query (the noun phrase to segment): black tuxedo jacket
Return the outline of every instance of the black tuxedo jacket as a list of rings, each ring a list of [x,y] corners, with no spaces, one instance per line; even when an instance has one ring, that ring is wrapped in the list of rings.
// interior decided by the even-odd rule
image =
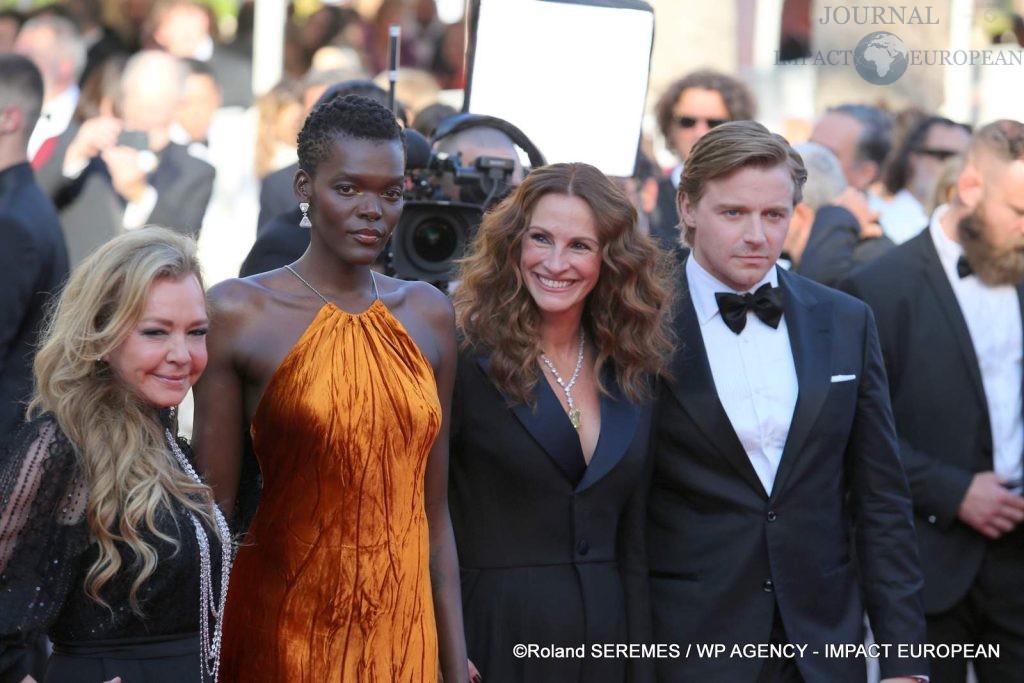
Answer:
[[[295,197],[293,186],[294,175],[299,169],[297,162],[288,166],[269,173],[261,182],[260,195],[260,210],[258,215],[257,238],[268,228],[272,220],[284,213],[295,209],[298,205],[298,201]]]
[[[0,239],[4,245],[0,249],[0,344],[0,439],[10,435],[21,423],[32,388],[32,362],[46,306],[62,285],[68,274],[68,259],[58,217],[52,204],[36,183],[31,167],[25,162],[0,171]]]
[[[917,520],[917,533],[925,574],[925,603],[928,614],[946,611],[964,596],[981,566],[987,539],[957,519],[957,511],[975,473],[993,470],[993,447],[988,408],[976,353],[961,310],[939,258],[928,229],[883,257],[855,272],[843,287],[869,304],[876,315],[884,359],[889,374],[892,403],[899,439],[900,455],[910,483]],[[1017,294],[1024,307],[1024,285],[1019,285]]]
[[[302,214],[297,206],[271,219],[263,230],[258,234],[255,241],[241,267],[239,277],[245,277],[280,268],[295,261],[306,251],[310,243],[310,230],[299,227]]]
[[[825,644],[862,643],[865,606],[878,643],[922,643],[926,637],[921,602],[922,581],[915,544],[909,491],[898,457],[885,373],[872,316],[864,303],[791,273],[777,269],[799,385],[798,399],[771,496],[764,491],[719,399],[685,276],[677,321],[681,343],[672,368],[673,379],[660,392],[653,441],[654,470],[648,494],[647,544],[654,637],[657,642],[742,644],[769,642],[776,607],[790,643],[810,646],[797,665],[807,683],[861,683],[865,678],[863,659],[825,657]],[[659,681],[755,681],[764,660],[732,658],[700,658],[693,652],[689,658],[658,661]],[[927,662],[898,658],[881,659],[882,677],[927,673]],[[855,375],[852,381],[832,381],[843,375]]]
[[[862,240],[860,236],[860,226],[855,216],[845,208],[829,204],[817,210],[807,243],[798,265],[794,270],[803,276],[834,288],[859,266],[874,259],[890,250],[895,245],[889,237],[883,236]]]

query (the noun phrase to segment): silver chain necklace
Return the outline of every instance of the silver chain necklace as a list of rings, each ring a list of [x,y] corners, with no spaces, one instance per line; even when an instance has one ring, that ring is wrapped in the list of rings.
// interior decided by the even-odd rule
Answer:
[[[578,379],[583,362],[585,337],[581,327],[577,359],[574,370],[568,382],[564,381],[549,358],[543,352],[540,357],[542,361],[551,372],[558,384],[563,390],[568,408],[567,414],[574,429],[578,430],[582,422],[582,413],[576,406],[571,391]]]
[[[189,510],[200,552],[200,617],[201,681],[209,679],[216,683],[218,678],[224,614],[232,560],[231,533],[225,518],[217,505],[213,503],[213,510],[221,547],[221,579],[219,600],[215,598],[213,589],[210,544],[205,528],[197,516]],[[179,465],[194,482],[201,485],[202,481],[181,449],[170,429],[165,429],[167,441]],[[210,631],[211,618],[214,625],[212,637]]]

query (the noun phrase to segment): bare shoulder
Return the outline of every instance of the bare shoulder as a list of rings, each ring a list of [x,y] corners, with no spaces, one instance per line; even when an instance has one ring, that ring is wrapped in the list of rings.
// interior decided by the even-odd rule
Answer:
[[[272,303],[276,283],[280,276],[277,270],[248,277],[225,280],[208,289],[208,297],[211,307],[213,324],[219,328],[229,328],[236,331],[259,320],[261,315]]]
[[[447,295],[428,283],[417,281],[408,281],[382,276],[379,280],[383,301],[394,309],[403,309],[428,321],[434,329],[445,330],[450,329],[454,322],[454,311],[451,301]]]

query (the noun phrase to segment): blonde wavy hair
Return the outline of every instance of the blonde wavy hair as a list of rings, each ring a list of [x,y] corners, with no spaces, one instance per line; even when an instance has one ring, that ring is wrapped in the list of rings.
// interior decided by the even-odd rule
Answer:
[[[143,314],[149,290],[156,280],[194,277],[203,285],[194,241],[164,228],[152,227],[121,235],[102,246],[75,269],[50,316],[34,363],[35,393],[29,407],[30,416],[50,411],[72,445],[88,486],[86,521],[92,539],[100,551],[85,580],[85,593],[103,606],[100,590],[121,568],[124,561],[115,543],[124,542],[134,554],[133,567],[139,568],[129,593],[132,610],[141,613],[137,599],[138,589],[155,570],[158,560],[157,551],[138,534],[143,525],[156,536],[178,548],[178,541],[159,531],[154,521],[161,508],[170,512],[174,500],[205,520],[209,528],[217,529],[213,516],[213,498],[209,487],[195,483],[182,470],[168,446],[157,411],[118,379],[102,358],[125,341]]]
[[[512,401],[531,404],[538,375],[540,314],[527,288],[519,265],[522,245],[534,208],[544,195],[557,194],[578,197],[588,204],[596,221],[602,261],[598,282],[587,299],[583,316],[583,326],[596,347],[595,372],[601,392],[608,392],[600,382],[602,367],[611,360],[619,387],[634,402],[650,397],[650,378],[665,371],[676,345],[671,323],[673,289],[672,258],[657,247],[651,238],[637,229],[637,212],[623,192],[595,167],[581,163],[560,163],[534,169],[517,189],[484,218],[467,257],[460,262],[459,284],[454,298],[457,320],[465,348],[478,345],[490,351],[490,380]]]

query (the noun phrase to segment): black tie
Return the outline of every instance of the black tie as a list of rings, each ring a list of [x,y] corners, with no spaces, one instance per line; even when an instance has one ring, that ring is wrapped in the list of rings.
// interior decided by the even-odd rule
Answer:
[[[735,334],[739,334],[744,328],[746,324],[748,311],[752,311],[762,322],[777,329],[783,313],[781,290],[777,287],[772,287],[770,283],[766,283],[752,293],[739,294],[719,292],[714,295],[724,322]]]
[[[973,274],[974,272],[970,264],[962,254],[958,259],[956,267],[958,275],[961,279]]]

